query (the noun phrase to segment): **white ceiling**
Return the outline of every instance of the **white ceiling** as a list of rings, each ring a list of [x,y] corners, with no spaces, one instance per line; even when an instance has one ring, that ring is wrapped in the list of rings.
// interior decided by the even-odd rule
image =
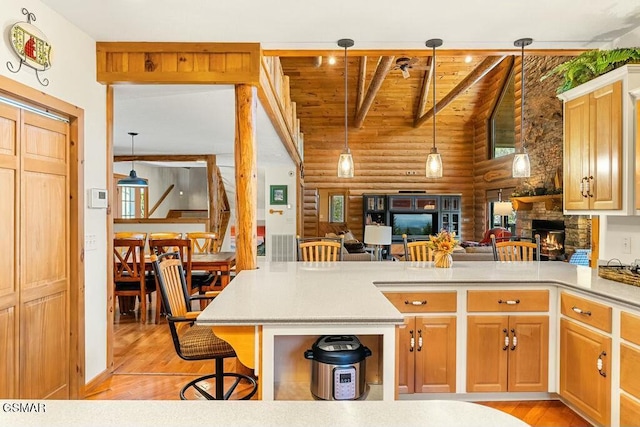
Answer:
[[[596,48],[612,43],[617,38],[640,26],[640,0],[464,0],[439,2],[422,0],[404,0],[398,3],[376,0],[325,0],[321,1],[285,0],[237,0],[225,2],[206,0],[41,0],[97,41],[113,41],[260,42],[263,49],[336,49],[337,39],[347,37],[355,39],[354,49],[425,49],[424,40],[435,37],[444,39],[444,49],[514,49],[513,41],[522,37],[532,37],[536,49],[571,49]],[[115,88],[114,154],[129,154],[131,149],[130,130],[139,133],[135,140],[136,154],[216,154],[230,199],[234,203],[235,183],[233,171],[234,109],[233,86],[164,86],[122,85]],[[258,166],[288,163],[288,156],[263,110],[259,106],[257,119]],[[263,186],[259,186],[259,204],[263,199]]]
[[[473,0],[444,1],[404,0],[400,2],[373,0],[333,0],[313,1],[291,0],[239,0],[227,1],[195,0],[165,1],[151,0],[42,0],[98,41],[198,41],[221,42],[229,41],[260,42],[264,49],[334,49],[338,39],[347,37],[356,40],[355,48],[425,49],[424,40],[436,37],[444,39],[444,48],[459,49],[480,48],[499,49],[512,48],[514,39],[532,37],[538,49],[597,48],[640,26],[640,2],[636,0]]]

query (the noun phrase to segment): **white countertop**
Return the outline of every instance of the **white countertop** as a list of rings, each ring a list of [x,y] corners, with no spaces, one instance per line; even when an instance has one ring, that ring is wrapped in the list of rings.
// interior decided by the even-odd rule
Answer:
[[[0,425],[13,426],[62,426],[66,427],[91,425],[100,427],[129,425],[157,427],[161,423],[167,425],[248,426],[264,426],[329,427],[342,426],[465,427],[469,426],[484,427],[527,427],[526,423],[499,410],[468,402],[432,400],[428,401],[339,401],[278,401],[274,402],[254,401],[71,401],[40,401],[46,412],[0,412]],[[7,404],[20,401],[6,401]]]
[[[257,270],[243,270],[212,303],[198,316],[198,323],[237,325],[245,324],[336,323],[399,324],[403,321],[402,316],[382,294],[379,289],[391,290],[395,287],[454,286],[459,285],[496,287],[515,284],[532,285],[557,285],[586,292],[616,302],[640,309],[640,288],[600,278],[595,269],[558,262],[529,262],[515,263],[474,261],[464,262],[457,261],[450,269],[435,268],[431,262],[351,262],[317,263],[294,262],[284,263],[262,263]]]

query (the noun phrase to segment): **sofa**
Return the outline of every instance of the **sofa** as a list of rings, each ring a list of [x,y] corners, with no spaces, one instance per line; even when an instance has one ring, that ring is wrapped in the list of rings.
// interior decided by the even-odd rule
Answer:
[[[371,253],[366,251],[365,246],[362,242],[358,241],[355,237],[348,229],[344,231],[340,231],[338,234],[330,232],[325,234],[325,237],[343,237],[342,258],[343,261],[373,261],[376,257]]]

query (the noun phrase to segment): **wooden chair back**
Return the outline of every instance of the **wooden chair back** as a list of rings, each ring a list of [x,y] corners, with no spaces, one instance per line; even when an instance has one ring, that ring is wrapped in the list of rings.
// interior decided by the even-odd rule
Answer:
[[[433,251],[427,244],[428,242],[427,240],[415,241],[409,241],[408,235],[402,234],[405,254],[405,261],[424,261],[428,262],[433,261],[434,256]]]
[[[154,290],[146,288],[146,265],[144,253],[144,248],[145,242],[143,239],[131,238],[115,238],[113,246],[113,276],[114,296],[138,296],[140,301],[140,319],[142,323],[146,323],[146,294]],[[127,287],[123,289],[121,285],[129,283],[136,286]]]
[[[155,238],[149,237],[149,245],[152,255],[159,255],[167,253],[178,253],[185,273],[188,295],[191,295],[192,289],[192,257],[191,242],[189,239],[175,238]]]
[[[192,253],[216,253],[220,252],[220,248],[218,239],[216,234],[212,232],[190,232],[186,234],[187,238],[191,240],[192,246]]]
[[[147,234],[146,232],[118,232],[114,233],[114,238],[119,239],[140,239],[146,242]]]
[[[183,266],[178,252],[170,252],[159,255],[152,255],[152,259],[154,263],[154,271],[156,274],[165,309],[170,316],[175,317],[184,317],[189,310],[188,303],[188,292]]]
[[[297,236],[298,257],[298,261],[315,262],[323,262],[342,261],[343,238],[320,237],[304,238]]]
[[[492,233],[491,238],[494,254],[494,261],[540,261],[540,237],[537,233],[534,238],[516,237],[506,238],[503,240],[499,240]]]

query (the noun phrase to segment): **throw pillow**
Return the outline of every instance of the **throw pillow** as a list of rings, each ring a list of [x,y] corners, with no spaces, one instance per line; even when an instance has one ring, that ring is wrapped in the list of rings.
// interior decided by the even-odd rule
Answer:
[[[349,242],[345,241],[344,246],[349,253],[364,253],[365,251],[365,247],[363,243],[362,242],[354,241]]]

